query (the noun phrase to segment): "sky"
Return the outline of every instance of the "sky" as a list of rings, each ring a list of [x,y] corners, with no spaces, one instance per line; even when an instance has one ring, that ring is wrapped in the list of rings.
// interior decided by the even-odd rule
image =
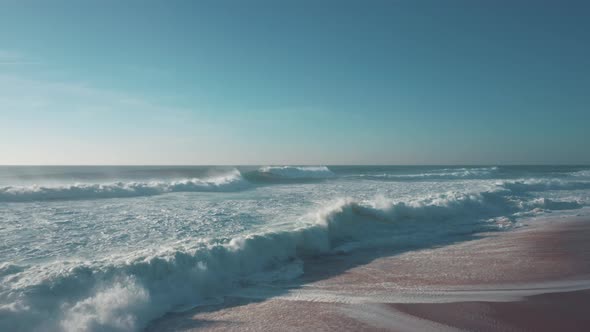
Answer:
[[[271,0],[123,1],[0,0],[0,164],[102,165],[235,164],[590,164],[590,4],[585,1],[420,1]]]

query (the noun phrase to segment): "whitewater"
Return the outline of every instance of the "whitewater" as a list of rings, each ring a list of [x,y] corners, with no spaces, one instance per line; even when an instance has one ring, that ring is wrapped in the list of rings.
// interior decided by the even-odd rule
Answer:
[[[40,167],[0,166],[0,331],[139,331],[151,321],[169,312],[219,301],[225,295],[245,287],[295,280],[305,274],[306,260],[325,255],[346,255],[352,252],[388,249],[414,250],[447,240],[460,241],[481,232],[509,232],[548,215],[586,215],[590,213],[590,167],[569,166],[261,166],[136,166]]]

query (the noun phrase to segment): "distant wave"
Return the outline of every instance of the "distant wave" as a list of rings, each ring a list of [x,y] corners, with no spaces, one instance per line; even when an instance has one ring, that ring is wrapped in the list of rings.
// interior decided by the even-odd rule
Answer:
[[[243,176],[247,179],[254,182],[293,182],[326,179],[336,177],[336,174],[331,171],[328,167],[324,166],[264,166],[255,171],[247,173]]]
[[[500,186],[510,190],[515,193],[538,192],[553,190],[577,190],[590,189],[590,182],[578,181],[568,181],[560,179],[525,179],[527,180],[507,181],[499,183]]]
[[[66,185],[44,186],[37,185],[25,186],[10,186],[0,187],[0,202],[21,202],[59,200],[94,199],[109,198],[121,198],[158,195],[175,192],[222,192],[240,190],[250,187],[254,184],[273,183],[286,183],[314,181],[331,178],[336,176],[331,170],[324,166],[266,166],[254,171],[243,173],[236,169],[226,175],[208,178],[195,178],[172,181],[128,182],[118,182],[102,184],[81,183]]]
[[[308,257],[375,246],[390,245],[426,245],[451,234],[467,234],[496,228],[495,220],[538,209],[568,209],[581,207],[578,202],[562,202],[517,196],[506,186],[493,190],[476,193],[453,192],[407,201],[392,201],[381,199],[370,201],[340,200],[322,208],[297,227],[227,239],[200,240],[188,247],[176,248],[163,248],[158,252],[138,252],[91,262],[60,262],[29,267],[6,264],[0,267],[0,330],[10,331],[42,329],[53,331],[105,330],[116,331],[139,330],[151,320],[180,306],[195,304],[208,298],[223,295],[243,284],[292,279],[303,273],[303,263]]]
[[[415,174],[394,174],[390,173],[376,174],[362,174],[361,177],[367,178],[371,179],[371,178],[380,180],[385,179],[401,181],[406,180],[426,180],[435,179],[439,180],[450,179],[486,179],[493,178],[498,171],[498,167],[487,167],[483,168],[448,168],[437,170],[431,170],[427,172]]]
[[[586,177],[590,178],[590,170],[582,170],[578,171],[570,173],[571,176],[578,177]]]
[[[229,191],[245,188],[248,184],[242,177],[239,171],[235,170],[227,175],[217,177],[202,179],[188,179],[166,182],[159,181],[145,182],[120,182],[105,184],[77,184],[57,186],[12,186],[0,187],[0,202],[17,202],[59,200],[86,199],[109,198],[118,198],[156,195],[173,192],[196,192]]]
[[[316,182],[339,177],[326,166],[265,166],[253,171],[249,171],[242,173],[236,169],[224,175],[206,178],[194,178],[170,181],[128,182],[118,182],[101,184],[93,183],[80,183],[64,185],[44,186],[40,185],[20,186],[8,186],[0,187],[0,202],[25,202],[40,201],[121,198],[157,195],[178,192],[228,192],[247,189],[258,185],[288,183],[301,183]],[[470,179],[494,179],[498,171],[498,167],[486,167],[482,168],[445,168],[417,174],[362,174],[345,176],[350,177],[386,181],[404,181]],[[510,190],[515,193],[538,192],[549,190],[575,190],[590,189],[590,182],[585,178],[589,171],[585,170],[572,173],[567,178],[533,178],[498,182],[498,186]]]

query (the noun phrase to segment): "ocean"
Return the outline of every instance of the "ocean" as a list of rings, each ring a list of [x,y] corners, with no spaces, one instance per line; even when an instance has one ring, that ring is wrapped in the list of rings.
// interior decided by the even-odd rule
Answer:
[[[587,215],[590,202],[590,167],[576,166],[134,166],[1,166],[0,174],[0,331],[118,331],[141,330],[152,320],[167,313],[218,301],[235,290],[253,285],[278,283],[296,279],[305,274],[305,261],[326,255],[342,255],[385,248],[415,250],[446,239],[457,241],[482,232],[505,232],[534,223],[537,218],[549,215]]]

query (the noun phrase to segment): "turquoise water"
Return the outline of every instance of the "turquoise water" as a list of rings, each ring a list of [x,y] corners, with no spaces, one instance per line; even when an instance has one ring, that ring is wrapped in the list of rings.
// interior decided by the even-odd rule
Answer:
[[[270,166],[80,167],[6,167],[0,169],[0,331],[60,330],[73,331],[83,330],[104,331],[137,330],[164,313],[188,305],[198,305],[247,284],[291,280],[305,273],[305,261],[310,257],[386,247],[391,248],[417,247],[448,237],[485,231],[507,231],[532,218],[553,213],[581,214],[590,203],[590,167],[574,166],[318,166],[312,167]]]

